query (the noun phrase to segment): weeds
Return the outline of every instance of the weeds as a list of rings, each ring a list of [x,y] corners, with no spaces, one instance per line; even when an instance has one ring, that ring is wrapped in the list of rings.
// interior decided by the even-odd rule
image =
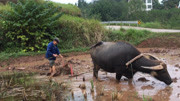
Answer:
[[[91,92],[94,92],[94,81],[92,80],[90,81],[91,85]]]
[[[143,101],[153,101],[151,97],[145,96],[143,93]]]
[[[32,76],[35,74],[33,73],[16,72],[12,73],[10,72],[6,72],[0,75],[0,98],[4,100],[21,100],[23,99],[24,101],[29,100],[45,100],[52,101],[65,99],[67,98],[64,98],[65,93],[63,91],[67,90],[67,84],[65,88],[64,85],[66,83],[60,84],[56,82],[43,82],[41,81],[39,85],[37,80],[35,83],[35,79]]]
[[[45,51],[41,51],[39,52],[21,52],[13,53],[1,52],[0,55],[0,61],[4,61],[9,59],[10,58],[17,58],[23,56],[32,56],[44,54],[47,52]],[[90,49],[88,48],[90,47],[86,47],[82,48],[84,47],[81,47],[77,48],[67,49],[61,50],[61,53],[65,53],[76,52],[84,52]]]

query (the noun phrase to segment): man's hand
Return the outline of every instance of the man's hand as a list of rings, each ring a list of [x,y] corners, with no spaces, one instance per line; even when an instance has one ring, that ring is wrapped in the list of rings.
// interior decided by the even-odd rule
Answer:
[[[54,58],[55,57],[59,56],[57,54],[53,54]]]

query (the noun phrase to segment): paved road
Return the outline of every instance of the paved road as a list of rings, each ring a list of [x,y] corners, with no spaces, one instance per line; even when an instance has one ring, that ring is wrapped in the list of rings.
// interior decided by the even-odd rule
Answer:
[[[106,28],[111,29],[119,30],[121,27],[125,29],[132,29],[143,30],[147,30],[153,32],[162,32],[175,33],[180,32],[180,30],[168,29],[159,29],[145,28],[139,27],[125,26],[106,26]]]

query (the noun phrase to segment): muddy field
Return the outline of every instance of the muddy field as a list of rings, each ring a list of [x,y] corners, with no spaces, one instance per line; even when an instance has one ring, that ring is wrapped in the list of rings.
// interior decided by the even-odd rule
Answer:
[[[58,72],[57,76],[53,77],[53,81],[60,83],[66,83],[71,90],[68,94],[66,99],[72,101],[109,101],[113,100],[122,101],[180,101],[180,49],[166,49],[158,48],[160,49],[150,48],[141,48],[140,51],[146,53],[150,53],[157,57],[161,60],[166,63],[171,77],[173,78],[173,83],[169,86],[153,78],[152,76],[145,74],[139,72],[134,75],[133,82],[129,83],[125,77],[122,77],[121,82],[117,83],[115,78],[115,74],[111,73],[107,73],[102,70],[99,71],[99,80],[94,79],[92,73],[93,66],[92,61],[89,54],[81,53],[65,55],[65,59],[68,64],[64,67],[62,67],[61,60],[57,58],[56,65],[57,69],[58,67]],[[10,71],[14,70],[19,71],[31,71],[40,73],[35,77],[44,80],[48,80],[48,78],[45,74],[47,73],[49,69],[48,60],[45,59],[43,54],[38,56],[30,57],[23,57],[16,59],[11,59],[8,61],[0,64],[0,71]],[[72,71],[73,71],[73,76],[71,76]]]

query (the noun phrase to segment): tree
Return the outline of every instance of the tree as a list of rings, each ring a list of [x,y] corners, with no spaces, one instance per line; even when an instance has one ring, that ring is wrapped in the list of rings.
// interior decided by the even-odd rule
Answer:
[[[135,12],[142,11],[146,8],[145,7],[143,0],[131,0],[129,3],[129,12],[131,13]]]
[[[165,10],[166,9],[176,8],[178,6],[179,2],[179,0],[163,0],[162,2],[164,6]]]
[[[131,0],[128,4],[128,8],[129,6],[128,10],[129,10],[128,13],[130,14],[128,14],[131,20],[135,20],[140,19],[139,17],[139,15],[143,14],[145,14],[141,12],[145,10],[145,6],[143,0]]]
[[[153,2],[153,9],[163,9],[163,5],[159,3],[159,0],[153,0],[152,4]]]
[[[98,0],[94,1],[95,2],[89,4],[89,16],[94,17],[101,18],[102,21],[119,20],[124,18],[127,14],[127,9],[128,11],[127,5],[127,1],[125,0]],[[122,14],[123,16],[122,18]]]
[[[5,11],[0,15],[1,19],[0,20],[2,23],[2,28],[3,32],[7,39],[9,45],[16,47],[25,51],[35,51],[44,50],[44,49],[48,43],[55,35],[53,32],[54,29],[56,25],[57,21],[62,14],[60,12],[60,7],[57,7],[53,6],[53,4],[47,1],[42,1],[36,0],[38,1],[32,0],[19,0],[17,4],[11,2],[9,3],[11,7],[12,10],[10,11]]]
[[[88,15],[87,15],[89,11],[87,8],[88,8],[88,4],[83,0],[78,0],[78,6],[81,10],[82,16],[86,18]]]

